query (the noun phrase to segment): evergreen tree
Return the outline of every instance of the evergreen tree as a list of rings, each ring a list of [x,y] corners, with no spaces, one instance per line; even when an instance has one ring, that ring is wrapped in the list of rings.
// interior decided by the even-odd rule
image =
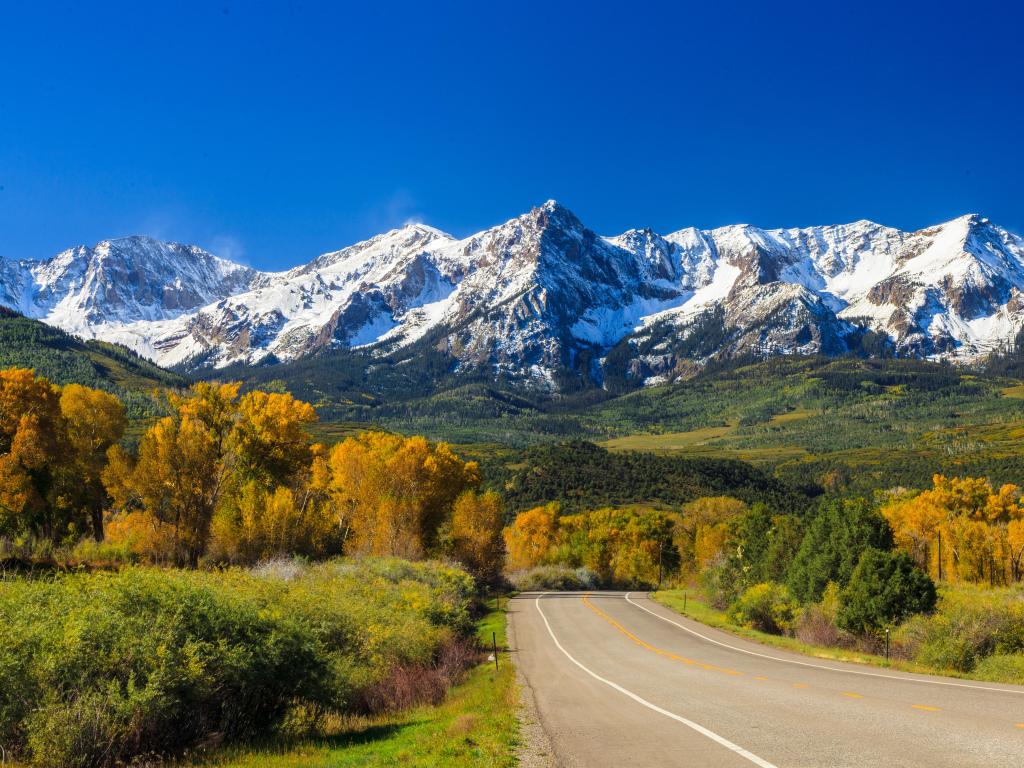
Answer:
[[[875,631],[887,624],[900,622],[912,614],[931,611],[936,605],[936,588],[930,577],[915,566],[911,558],[905,552],[884,552],[870,547],[863,552],[846,588],[841,592],[841,607],[837,616],[837,625],[849,631],[863,634]]]
[[[829,580],[843,586],[847,584],[863,552],[869,548],[887,551],[893,548],[893,535],[888,523],[865,499],[830,499],[823,502],[809,524],[789,573],[788,585],[793,594],[803,603],[819,601]]]

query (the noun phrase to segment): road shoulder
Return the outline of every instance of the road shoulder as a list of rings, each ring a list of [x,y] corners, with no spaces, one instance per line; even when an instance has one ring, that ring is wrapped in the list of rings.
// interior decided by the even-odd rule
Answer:
[[[549,735],[544,728],[537,706],[534,691],[522,670],[521,665],[514,663],[519,699],[517,713],[520,735],[520,742],[516,754],[519,768],[560,768],[555,756],[555,752]],[[509,647],[514,652],[508,655],[512,658],[519,650],[515,622],[510,618],[507,624]]]

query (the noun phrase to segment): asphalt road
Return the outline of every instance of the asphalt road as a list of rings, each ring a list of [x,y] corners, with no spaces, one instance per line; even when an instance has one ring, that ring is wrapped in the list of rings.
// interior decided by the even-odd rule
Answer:
[[[893,672],[886,669],[814,659],[749,642],[682,617],[638,593],[524,593],[510,602],[511,648],[554,749],[558,766],[717,767],[825,766],[1024,767],[1024,687]]]

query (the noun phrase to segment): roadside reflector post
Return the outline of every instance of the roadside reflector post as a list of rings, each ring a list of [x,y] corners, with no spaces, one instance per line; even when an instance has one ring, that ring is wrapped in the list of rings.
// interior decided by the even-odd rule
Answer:
[[[886,627],[885,634],[885,659],[888,663],[890,656],[890,629]]]
[[[498,669],[498,653],[496,645],[496,633],[492,631],[492,641],[493,655],[496,672]]]
[[[687,607],[687,594],[684,590],[684,600],[683,611],[685,614]]]

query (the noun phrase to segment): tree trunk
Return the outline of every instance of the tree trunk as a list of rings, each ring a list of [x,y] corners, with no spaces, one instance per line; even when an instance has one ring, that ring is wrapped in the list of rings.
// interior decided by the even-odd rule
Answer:
[[[97,543],[102,542],[104,538],[103,513],[102,509],[96,508],[91,509],[91,518],[94,538]]]

